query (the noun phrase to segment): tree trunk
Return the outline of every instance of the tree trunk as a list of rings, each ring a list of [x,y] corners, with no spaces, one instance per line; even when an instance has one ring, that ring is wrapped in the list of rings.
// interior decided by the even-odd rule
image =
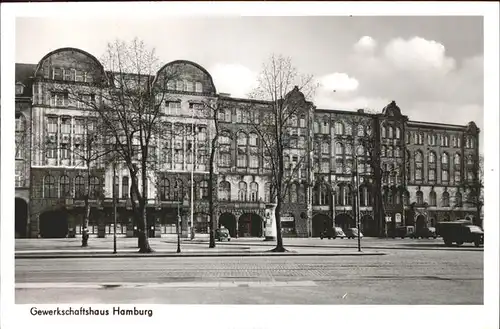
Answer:
[[[215,156],[214,141],[212,141],[212,148],[210,156],[209,171],[208,191],[209,205],[209,235],[210,233],[209,242],[209,248],[215,248],[215,232],[214,207],[214,160]]]
[[[288,250],[284,248],[282,236],[281,231],[281,227],[280,214],[282,203],[282,199],[281,201],[279,197],[277,199],[277,204],[275,210],[275,216],[277,235],[277,244],[275,248],[270,251],[274,252],[287,252]]]
[[[87,247],[88,245],[89,234],[88,231],[89,221],[91,210],[89,198],[90,196],[90,163],[87,162],[87,182],[85,192],[84,203],[85,201],[84,214],[82,229],[82,247]]]
[[[139,201],[140,220],[142,229],[139,235],[139,253],[150,253],[154,251],[149,244],[148,233],[149,229],[147,221],[147,210],[146,206],[147,200],[147,176],[146,167],[144,163],[141,177],[142,181],[142,194],[137,194]],[[136,185],[137,193],[138,191],[138,186]]]

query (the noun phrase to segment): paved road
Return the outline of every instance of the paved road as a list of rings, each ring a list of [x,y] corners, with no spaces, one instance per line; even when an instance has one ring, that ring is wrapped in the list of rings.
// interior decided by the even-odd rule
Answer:
[[[483,304],[483,251],[472,252],[458,248],[454,250],[392,250],[383,256],[339,257],[310,257],[180,258],[68,259],[16,259],[16,303],[114,303],[233,304]]]

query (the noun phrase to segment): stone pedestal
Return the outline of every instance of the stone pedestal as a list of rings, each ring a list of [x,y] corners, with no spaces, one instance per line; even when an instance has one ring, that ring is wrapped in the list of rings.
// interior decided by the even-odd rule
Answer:
[[[268,241],[275,241],[277,236],[276,222],[275,213],[276,204],[266,204],[265,213],[265,240]]]

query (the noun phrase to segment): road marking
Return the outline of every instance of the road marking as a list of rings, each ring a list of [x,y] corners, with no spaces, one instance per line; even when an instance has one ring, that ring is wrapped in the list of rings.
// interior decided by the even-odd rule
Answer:
[[[163,288],[229,288],[246,287],[250,288],[273,287],[312,287],[317,286],[315,282],[311,281],[218,281],[216,282],[178,282],[156,283],[140,283],[126,282],[90,283],[59,283],[55,282],[19,283],[15,285],[16,289],[105,289],[140,288],[154,289]]]

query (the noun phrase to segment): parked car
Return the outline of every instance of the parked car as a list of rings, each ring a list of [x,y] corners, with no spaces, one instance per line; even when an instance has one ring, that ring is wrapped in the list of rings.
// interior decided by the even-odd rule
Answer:
[[[228,229],[223,227],[220,228],[215,230],[215,239],[219,241],[223,241],[225,240],[230,241],[231,239],[231,237]]]
[[[414,234],[410,237],[418,239],[419,238],[431,238],[436,239],[437,237],[436,228],[434,227],[426,227],[422,228],[418,229],[420,230],[415,230]]]
[[[414,226],[399,226],[401,227],[397,227],[395,231],[394,237],[399,237],[403,239],[407,237],[410,237],[414,236],[415,231]]]
[[[362,232],[359,231],[358,230],[357,228],[348,228],[345,232],[346,237],[349,239],[353,239],[358,237],[358,234],[361,239],[363,236]],[[357,233],[359,232],[359,234]]]
[[[346,236],[342,228],[338,227],[333,227],[335,228],[328,228],[320,235],[320,239],[326,238],[331,239],[335,239],[338,237],[342,239]]]
[[[459,246],[465,243],[474,243],[475,246],[478,247],[484,243],[484,232],[479,226],[471,225],[469,221],[458,220],[460,221],[445,222],[439,223],[437,227],[437,234],[443,237],[444,242],[446,246],[451,246],[454,242]]]

